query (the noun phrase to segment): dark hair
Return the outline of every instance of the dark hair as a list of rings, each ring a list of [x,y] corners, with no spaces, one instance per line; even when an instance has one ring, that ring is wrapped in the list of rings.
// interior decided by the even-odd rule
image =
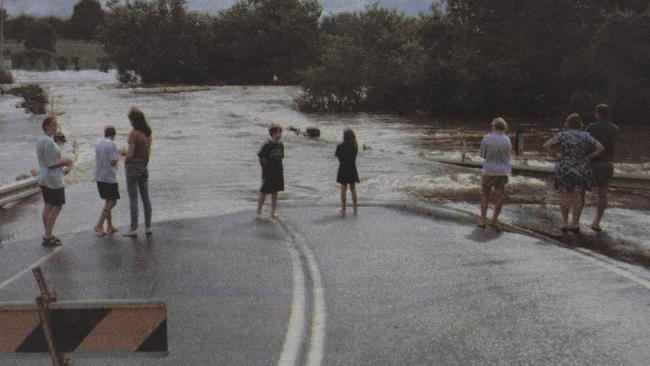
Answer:
[[[110,125],[105,127],[104,134],[105,137],[114,137],[116,134],[116,130],[114,126]]]
[[[144,133],[147,137],[151,137],[152,131],[148,123],[144,114],[139,108],[133,107],[128,115],[129,120],[131,121],[132,127],[136,130]]]
[[[608,119],[610,115],[610,107],[606,104],[598,104],[595,109],[596,115],[597,118]]]
[[[345,143],[351,143],[356,149],[357,147],[357,143],[356,136],[353,130],[348,128],[344,130],[343,139]]]
[[[568,129],[581,129],[583,124],[581,118],[578,113],[573,113],[568,116],[565,122],[565,127]]]
[[[57,120],[55,116],[51,116],[46,118],[45,118],[42,123],[42,130],[44,131],[53,123],[57,121]]]
[[[282,126],[281,126],[278,124],[272,124],[270,128],[269,129],[269,135],[272,136],[279,132],[282,132]]]

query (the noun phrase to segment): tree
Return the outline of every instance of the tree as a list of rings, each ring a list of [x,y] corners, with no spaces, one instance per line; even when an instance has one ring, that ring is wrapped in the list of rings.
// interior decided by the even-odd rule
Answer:
[[[37,49],[54,52],[57,40],[57,36],[52,26],[46,20],[37,20],[29,27],[29,31],[24,36],[24,45],[28,50]]]
[[[181,82],[196,83],[205,83],[211,80],[207,66],[212,39],[210,24],[207,17],[192,13],[187,13],[184,0],[157,0],[159,2],[135,1],[125,5],[114,4],[109,8],[101,38],[105,45],[106,52],[111,61],[116,65],[120,74],[131,75],[134,71],[145,82],[177,83]]]
[[[98,0],[80,0],[74,7],[72,16],[70,20],[71,33],[75,38],[90,41],[95,35],[97,27],[102,24],[104,17],[104,13]]]
[[[299,80],[299,72],[305,69],[318,56],[319,44],[318,22],[321,12],[321,8],[317,0],[239,0],[233,7],[221,13],[214,21],[213,29],[215,38],[212,68],[213,73],[229,83],[271,83],[275,75],[282,83],[293,83]]]

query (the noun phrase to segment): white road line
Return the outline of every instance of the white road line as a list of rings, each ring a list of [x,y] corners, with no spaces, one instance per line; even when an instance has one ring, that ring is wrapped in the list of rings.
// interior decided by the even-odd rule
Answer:
[[[286,229],[290,232],[296,243],[304,254],[307,261],[307,266],[312,280],[313,302],[310,345],[306,365],[309,366],[320,366],[323,360],[326,329],[326,318],[324,294],[320,272],[314,254],[308,246],[305,239],[298,233],[294,231],[288,226],[285,225]]]
[[[10,278],[0,283],[0,290],[16,281],[21,277],[32,270],[32,269],[41,265],[56,255],[59,251],[63,249],[61,245],[60,247],[56,248],[51,252],[47,255],[41,258],[36,262],[26,268]]]
[[[290,314],[288,328],[280,358],[278,362],[278,366],[295,366],[301,351],[301,345],[305,330],[306,315],[305,310],[305,300],[306,296],[305,287],[305,281],[300,256],[286,232],[280,228],[287,240],[287,248],[290,254],[292,263],[293,283],[293,297]]]
[[[303,237],[284,223],[279,221],[278,226],[289,243],[289,250],[291,254],[294,274],[294,303],[292,307],[288,331],[279,364],[281,366],[294,366],[300,355],[306,320],[304,276],[303,270],[307,270],[311,279],[310,287],[312,294],[312,307],[311,311],[312,317],[309,332],[309,348],[306,361],[306,366],[320,366],[323,360],[326,329],[326,318],[324,294],[320,272],[315,257]],[[300,253],[305,257],[307,269],[304,268],[300,259]],[[294,315],[299,310],[302,315],[296,315],[300,320],[293,323]],[[296,291],[297,279],[302,287]],[[296,309],[297,297],[302,301]],[[299,328],[302,332],[298,333],[295,328]],[[300,273],[296,277],[296,272]]]

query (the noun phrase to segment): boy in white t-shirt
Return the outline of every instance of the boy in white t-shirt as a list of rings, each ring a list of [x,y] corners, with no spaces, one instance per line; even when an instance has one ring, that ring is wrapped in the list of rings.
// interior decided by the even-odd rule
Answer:
[[[106,126],[104,133],[105,138],[96,145],[96,165],[94,175],[94,180],[97,184],[99,195],[105,202],[104,206],[102,207],[98,221],[94,229],[95,233],[100,236],[110,235],[118,231],[112,224],[112,210],[120,198],[117,180],[117,170],[119,158],[119,153],[114,140],[116,134],[116,130],[114,126]],[[104,222],[107,222],[107,231],[104,230]]]

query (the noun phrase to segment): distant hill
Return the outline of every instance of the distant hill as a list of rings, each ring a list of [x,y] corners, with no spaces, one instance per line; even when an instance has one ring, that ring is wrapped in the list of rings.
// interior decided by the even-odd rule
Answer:
[[[326,14],[348,11],[363,10],[365,6],[376,2],[388,8],[393,8],[410,15],[417,15],[422,12],[429,12],[434,0],[380,0],[376,1],[372,0],[320,0]],[[69,17],[77,0],[5,0],[5,5],[10,15],[14,16],[24,12],[29,15],[42,16],[50,16]],[[220,10],[230,7],[236,0],[188,0],[188,5],[189,9],[203,12],[216,13]],[[99,1],[104,4],[104,0]]]

